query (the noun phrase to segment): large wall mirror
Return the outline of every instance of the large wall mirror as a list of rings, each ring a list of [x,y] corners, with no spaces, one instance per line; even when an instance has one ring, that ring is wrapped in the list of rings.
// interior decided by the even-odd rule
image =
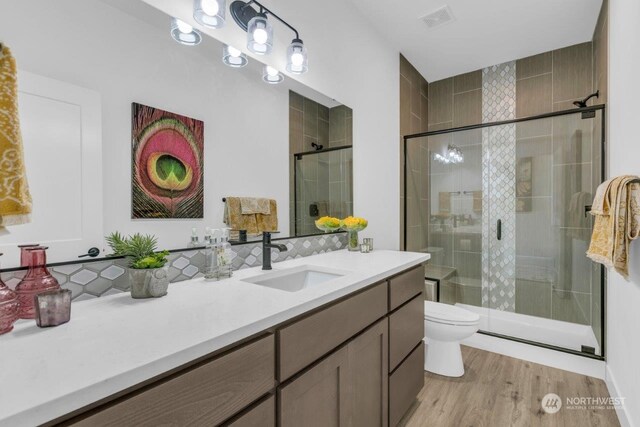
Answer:
[[[277,203],[277,237],[315,234],[314,220],[323,214],[343,217],[352,212],[352,111],[344,105],[288,77],[280,85],[263,82],[263,64],[251,58],[244,68],[231,68],[222,63],[223,44],[205,33],[198,46],[183,46],[170,36],[171,17],[139,0],[25,0],[4,7],[0,17],[0,41],[10,48],[17,64],[19,116],[27,178],[34,204],[30,223],[0,228],[0,247],[2,268],[19,267],[19,245],[37,243],[49,246],[48,262],[74,261],[94,246],[100,249],[99,257],[106,255],[104,236],[114,230],[128,235],[136,232],[156,234],[160,249],[187,248],[193,227],[202,239],[206,227],[224,228],[225,202],[227,197],[254,197],[272,199]]]

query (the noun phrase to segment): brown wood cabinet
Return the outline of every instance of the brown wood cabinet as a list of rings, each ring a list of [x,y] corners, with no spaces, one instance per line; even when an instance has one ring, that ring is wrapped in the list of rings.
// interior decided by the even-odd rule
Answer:
[[[420,294],[389,315],[390,359],[389,367],[392,372],[400,363],[415,347],[418,343],[422,341],[425,335],[424,326],[424,297]]]
[[[225,427],[275,427],[276,423],[276,418],[275,397],[272,395],[266,399],[257,404],[245,413],[225,425]]]
[[[349,380],[348,371],[348,349],[344,347],[330,355],[285,386],[280,388],[278,392],[279,423],[280,427],[297,427],[301,426],[316,427],[348,426],[349,417],[348,405],[350,401],[348,384]]]
[[[316,427],[344,426],[365,427],[384,427],[388,425],[387,401],[388,383],[387,320],[383,319],[315,365],[283,386],[279,388],[279,410],[281,427]]]
[[[187,366],[95,404],[78,415],[72,414],[56,421],[63,425],[86,426],[197,426],[258,427],[319,426],[380,427],[395,426],[417,396],[424,381],[423,313],[422,284],[424,280],[419,266],[273,328],[276,333],[269,333],[225,352]]]
[[[206,362],[139,391],[70,424],[76,426],[119,426],[179,426],[216,425],[240,411],[271,390],[275,384],[274,368],[275,364],[275,353],[274,336],[270,335],[212,360]]]
[[[364,291],[322,310],[307,316],[278,330],[279,369],[278,380],[283,381],[329,352],[382,317],[387,314],[387,283],[383,282],[375,285]]]

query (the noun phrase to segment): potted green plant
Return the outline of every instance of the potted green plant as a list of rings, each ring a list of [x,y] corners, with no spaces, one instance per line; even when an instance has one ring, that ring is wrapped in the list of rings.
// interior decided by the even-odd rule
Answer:
[[[118,232],[114,232],[105,238],[107,243],[111,248],[114,256],[126,256],[129,260],[129,277],[132,298],[142,298],[161,297],[166,295],[169,283],[167,259],[168,251],[157,251],[157,238],[152,235],[143,235],[138,233],[125,237]]]

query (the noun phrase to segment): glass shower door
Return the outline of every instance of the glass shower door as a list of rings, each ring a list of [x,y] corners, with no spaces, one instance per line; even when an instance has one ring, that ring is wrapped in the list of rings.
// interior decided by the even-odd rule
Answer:
[[[483,169],[486,173],[485,185],[488,189],[486,234],[483,264],[483,305],[490,308],[488,332],[570,349],[575,351],[601,355],[602,319],[601,315],[602,277],[599,264],[592,263],[585,255],[590,240],[593,221],[588,212],[597,186],[602,180],[602,109],[591,116],[578,113],[485,128],[483,135],[485,150]]]

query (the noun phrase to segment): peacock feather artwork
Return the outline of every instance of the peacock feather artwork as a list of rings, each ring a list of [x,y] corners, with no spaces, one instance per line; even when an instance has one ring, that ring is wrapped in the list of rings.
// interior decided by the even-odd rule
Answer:
[[[203,176],[204,122],[199,120],[132,102],[132,219],[167,218],[203,218],[204,193]]]

